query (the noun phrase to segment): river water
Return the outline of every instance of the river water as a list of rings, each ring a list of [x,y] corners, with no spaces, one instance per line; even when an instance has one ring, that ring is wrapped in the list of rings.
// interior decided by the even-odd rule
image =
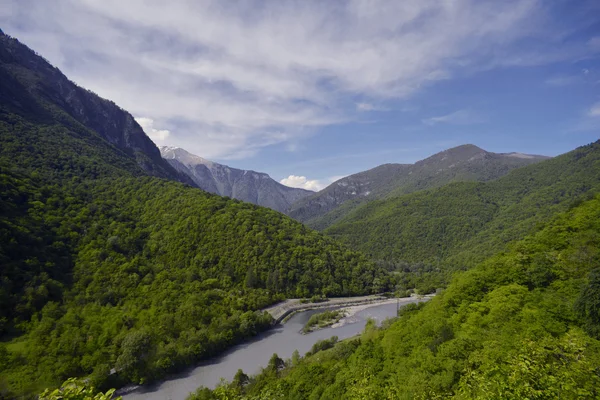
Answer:
[[[310,316],[323,310],[311,310],[298,313],[292,316],[285,324],[281,324],[259,335],[254,339],[234,347],[219,357],[203,363],[185,373],[175,376],[170,379],[154,385],[141,387],[123,396],[124,400],[184,400],[190,392],[194,391],[200,386],[214,388],[222,378],[230,381],[239,368],[249,375],[258,373],[262,367],[266,366],[273,353],[277,353],[283,359],[290,358],[295,349],[302,355],[309,351],[317,340],[327,339],[336,335],[340,340],[354,336],[362,332],[365,326],[367,319],[371,318],[379,322],[396,315],[397,305],[394,303],[375,305],[362,310],[348,318],[345,325],[334,328],[329,327],[306,334],[300,332]],[[408,302],[419,302],[416,300]]]

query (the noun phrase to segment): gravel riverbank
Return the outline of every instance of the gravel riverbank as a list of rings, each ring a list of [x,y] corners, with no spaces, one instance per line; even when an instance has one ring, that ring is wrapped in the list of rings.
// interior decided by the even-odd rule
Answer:
[[[349,318],[359,311],[376,305],[399,302],[400,304],[414,301],[414,298],[410,298],[392,299],[377,295],[372,295],[368,296],[360,296],[352,297],[332,298],[327,301],[318,303],[301,303],[301,299],[289,299],[262,310],[270,313],[276,323],[280,323],[284,318],[293,313],[313,309],[337,307],[346,307],[347,315],[344,319]],[[423,300],[428,300],[433,296],[422,296]]]

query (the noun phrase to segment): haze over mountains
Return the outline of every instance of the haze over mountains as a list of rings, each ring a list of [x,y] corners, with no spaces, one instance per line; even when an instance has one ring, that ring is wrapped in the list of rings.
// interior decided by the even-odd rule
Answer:
[[[513,169],[539,162],[549,157],[516,153],[491,153],[471,144],[467,144],[446,150],[413,164],[386,164],[340,179],[324,189],[295,203],[289,211],[290,216],[318,229],[325,229],[360,204],[384,197],[406,194],[425,189],[441,186],[452,182],[469,181],[488,181],[501,177]]]
[[[293,203],[315,192],[286,186],[274,180],[268,174],[252,171],[233,168],[207,160],[192,154],[181,148],[164,146],[160,148],[162,157],[177,170],[191,178],[197,186],[206,191],[263,206],[285,213]]]

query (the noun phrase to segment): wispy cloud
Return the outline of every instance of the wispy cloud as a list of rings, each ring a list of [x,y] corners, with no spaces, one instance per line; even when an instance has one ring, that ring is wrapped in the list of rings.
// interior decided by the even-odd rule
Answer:
[[[597,36],[592,38],[588,41],[588,45],[593,51],[597,52],[600,52],[600,36]]]
[[[329,184],[333,183],[341,179],[346,177],[348,175],[338,175],[330,177],[328,179]]]
[[[576,132],[599,131],[600,129],[600,101],[593,104],[584,110],[576,123],[569,129],[566,131],[572,133]]]
[[[549,86],[560,87],[568,86],[578,84],[586,84],[593,85],[598,83],[598,77],[600,76],[597,69],[591,68],[583,68],[571,74],[553,76],[545,80],[544,83]]]
[[[450,79],[458,72],[507,65],[535,65],[582,55],[596,48],[596,38],[584,46],[569,47],[563,44],[552,21],[545,19],[545,3],[536,0],[482,1],[389,0],[330,2],[316,1],[238,2],[178,0],[167,3],[138,0],[57,0],[53,1],[5,0],[0,15],[0,23],[5,31],[18,37],[60,68],[78,83],[114,101],[137,116],[152,120],[157,132],[168,131],[169,142],[209,158],[242,158],[255,154],[263,147],[302,139],[319,131],[321,127],[355,120],[357,112],[379,109],[387,100],[407,97],[442,79]],[[348,103],[348,97],[366,99],[358,104]],[[522,46],[523,41],[535,45],[536,50]]]
[[[445,115],[433,117],[422,120],[424,124],[433,126],[439,124],[464,125],[470,125],[477,124],[485,122],[484,118],[473,111],[469,109],[463,109]]]
[[[387,148],[383,150],[374,151],[356,152],[347,153],[339,155],[317,158],[306,159],[286,165],[286,168],[299,168],[309,166],[321,166],[328,167],[345,160],[364,159],[376,156],[393,155],[403,155],[416,152],[422,149],[419,148],[411,147],[406,147],[402,148]],[[358,170],[353,172],[359,172]]]
[[[587,116],[597,118],[595,117],[600,117],[600,102],[597,102],[590,107],[587,113]]]
[[[367,112],[370,111],[386,111],[390,110],[388,108],[383,106],[365,102],[361,102],[356,104],[356,107],[357,111]]]
[[[549,86],[558,87],[562,87],[571,85],[577,83],[581,81],[581,77],[577,75],[560,75],[562,76],[557,76],[546,79],[544,83]]]

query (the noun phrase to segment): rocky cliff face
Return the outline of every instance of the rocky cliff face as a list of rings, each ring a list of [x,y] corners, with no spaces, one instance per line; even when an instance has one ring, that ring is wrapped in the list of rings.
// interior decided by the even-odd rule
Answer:
[[[543,160],[549,157],[514,153],[496,153],[488,152],[476,146],[468,144],[446,150],[413,164],[387,164],[340,179],[318,193],[300,200],[290,208],[289,215],[318,229],[323,229],[330,225],[360,204],[383,197],[406,194],[416,191],[440,186],[457,181],[488,181],[501,177],[513,169]]]
[[[146,135],[133,116],[110,101],[102,98],[92,92],[78,86],[72,82],[60,71],[19,41],[0,32],[0,102],[12,112],[27,116],[35,115],[36,119],[43,118],[66,124],[78,123],[93,131],[110,143],[135,159],[140,167],[149,174],[182,181],[192,184],[190,179],[178,173],[166,162],[161,158],[159,149]]]
[[[207,160],[192,154],[183,149],[175,147],[161,147],[160,150],[162,155],[174,168],[190,177],[200,188],[213,193],[268,207],[281,212],[286,212],[291,204],[314,193],[307,190],[288,187],[277,182],[264,173],[233,168]]]

